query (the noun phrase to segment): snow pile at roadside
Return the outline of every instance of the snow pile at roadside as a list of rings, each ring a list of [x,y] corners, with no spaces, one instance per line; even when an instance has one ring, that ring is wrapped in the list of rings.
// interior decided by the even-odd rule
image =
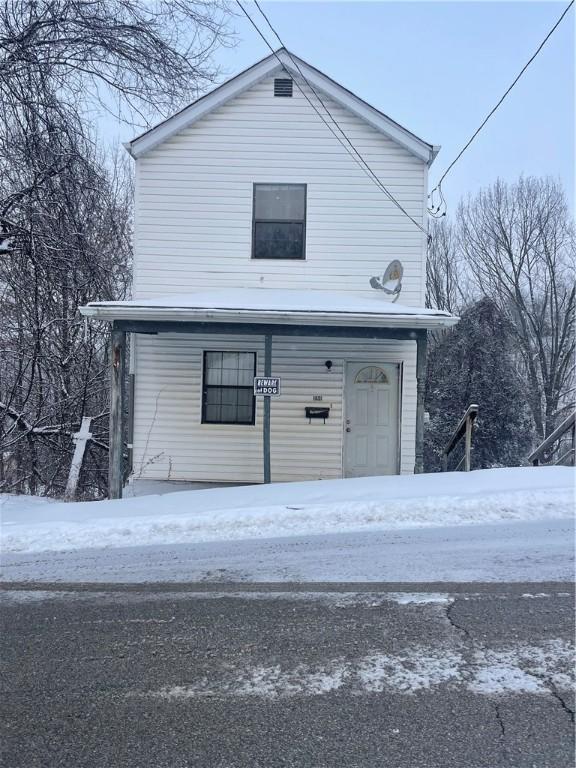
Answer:
[[[542,467],[483,470],[476,472],[366,478],[189,491],[112,501],[76,503],[11,503],[12,497],[0,497],[3,534],[1,547],[4,552],[32,552],[83,548],[157,545],[368,530],[385,530],[571,517],[574,509],[574,469],[565,467]]]

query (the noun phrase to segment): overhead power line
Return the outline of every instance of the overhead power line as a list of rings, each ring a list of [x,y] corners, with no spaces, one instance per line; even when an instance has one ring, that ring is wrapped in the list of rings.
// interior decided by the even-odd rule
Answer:
[[[294,82],[303,96],[332,134],[339,142],[371,180],[403,214],[409,218],[419,230],[429,237],[427,230],[411,216],[385,186],[354,145],[331,112],[322,98],[305,75],[298,63],[286,48],[282,40],[258,2],[255,4],[280,44],[284,48],[292,63],[308,87],[316,97],[341,135],[339,136],[295,78]],[[266,45],[282,66],[284,65],[277,52],[270,43],[257,24],[248,13],[240,1],[236,0],[237,4]]]
[[[441,187],[442,183],[448,174],[472,143],[492,116],[498,109],[520,79],[524,73],[540,52],[573,5],[575,0],[571,1],[528,61],[494,107],[486,117],[442,175],[439,181],[430,194],[431,203],[430,214],[437,217],[445,215],[445,212],[440,214],[440,210],[445,203]],[[437,207],[434,207],[434,194],[439,194],[440,200]]]

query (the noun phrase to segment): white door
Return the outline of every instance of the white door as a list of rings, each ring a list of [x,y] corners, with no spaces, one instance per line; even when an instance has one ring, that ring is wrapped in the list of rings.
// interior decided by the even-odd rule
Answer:
[[[344,477],[353,477],[398,474],[398,433],[399,417],[398,410],[399,366],[394,364],[347,363],[345,385],[344,446]]]

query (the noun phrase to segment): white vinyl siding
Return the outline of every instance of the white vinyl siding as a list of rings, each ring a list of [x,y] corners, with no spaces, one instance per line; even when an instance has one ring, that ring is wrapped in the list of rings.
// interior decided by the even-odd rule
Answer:
[[[382,274],[389,261],[400,258],[405,268],[401,304],[423,306],[426,239],[413,223],[372,183],[318,117],[296,87],[292,98],[273,97],[273,78],[268,78],[137,159],[135,234],[134,298],[141,298],[212,288],[243,287],[284,288],[360,292],[371,292],[369,277]],[[261,261],[251,259],[253,183],[307,184],[306,261]],[[375,172],[412,217],[422,224],[425,220],[426,190],[426,164],[342,107],[327,99],[328,107]]]
[[[255,425],[201,424],[201,391],[202,355],[204,350],[230,350],[253,351],[257,353],[257,374],[263,375],[264,337],[248,336],[166,334],[136,337],[135,421],[134,438],[134,478],[212,482],[262,482],[262,398],[257,398]],[[401,430],[401,473],[413,473],[416,400],[415,362],[415,342],[345,340],[303,337],[274,337],[272,374],[282,378],[281,397],[271,399],[271,474],[274,482],[339,478],[342,474],[344,365],[346,361],[365,361],[369,363],[402,363]],[[329,420],[309,423],[305,416],[305,406],[331,407]],[[334,364],[329,372],[324,364],[327,359]],[[322,402],[314,401],[314,395],[322,395]]]

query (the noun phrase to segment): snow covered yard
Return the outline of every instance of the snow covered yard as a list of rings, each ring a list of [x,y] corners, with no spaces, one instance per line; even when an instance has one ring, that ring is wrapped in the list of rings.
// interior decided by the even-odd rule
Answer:
[[[50,503],[26,497],[0,496],[0,511],[2,519],[2,551],[8,553],[185,544],[215,541],[409,529],[568,518],[574,511],[574,469],[565,467],[544,467],[482,470],[476,472],[366,478],[189,491],[112,501],[76,503]]]

